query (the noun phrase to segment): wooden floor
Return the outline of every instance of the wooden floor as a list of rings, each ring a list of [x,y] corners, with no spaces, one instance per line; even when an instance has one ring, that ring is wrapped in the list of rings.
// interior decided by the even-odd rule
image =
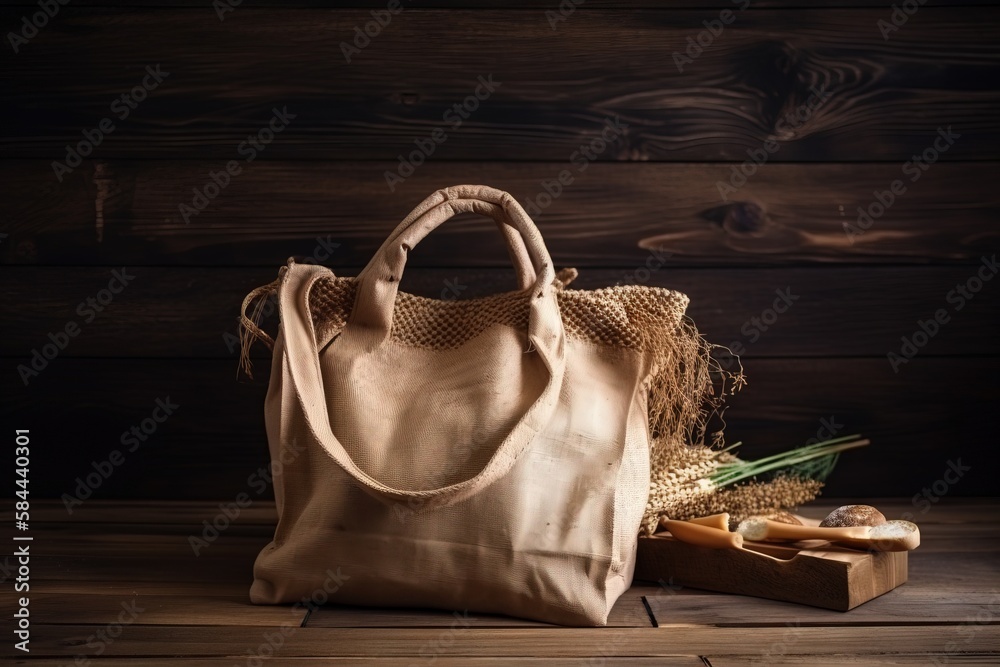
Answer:
[[[394,665],[481,666],[645,665],[735,667],[746,665],[1000,665],[1000,501],[944,499],[925,514],[916,513],[924,538],[921,548],[910,555],[910,581],[901,588],[847,613],[639,582],[617,603],[608,628],[565,628],[507,618],[445,612],[324,607],[310,614],[287,607],[255,607],[246,600],[255,554],[269,539],[275,518],[273,504],[260,502],[244,510],[239,518],[196,557],[188,540],[219,512],[217,502],[86,502],[69,517],[60,502],[32,503],[30,535],[31,656],[13,650],[10,629],[16,566],[11,555],[2,563],[5,639],[1,654],[3,663],[46,665],[256,666],[272,655],[269,665]],[[876,501],[890,519],[914,510],[908,501]],[[820,517],[838,502],[826,500],[801,512]],[[12,511],[3,513],[7,526],[13,523]]]

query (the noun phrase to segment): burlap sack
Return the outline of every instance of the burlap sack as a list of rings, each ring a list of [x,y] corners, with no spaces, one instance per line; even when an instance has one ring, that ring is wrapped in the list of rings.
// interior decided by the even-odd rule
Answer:
[[[701,341],[683,321],[687,297],[662,288],[625,286],[589,291],[563,289],[575,272],[556,273],[538,229],[509,194],[484,186],[457,186],[433,193],[400,224],[357,277],[339,277],[325,267],[289,262],[275,283],[250,293],[243,307],[272,289],[277,291],[281,317],[265,410],[279,521],[273,540],[256,559],[251,600],[262,605],[310,600],[336,572],[340,581],[331,601],[359,605],[428,607],[498,613],[563,624],[604,625],[615,600],[631,585],[637,538],[648,496],[651,436],[680,438],[698,412],[690,397],[674,392],[697,372]],[[408,255],[426,235],[455,214],[472,211],[494,218],[501,225],[521,283],[520,290],[479,299],[438,301],[397,291]],[[248,334],[272,342],[247,316],[243,318]]]

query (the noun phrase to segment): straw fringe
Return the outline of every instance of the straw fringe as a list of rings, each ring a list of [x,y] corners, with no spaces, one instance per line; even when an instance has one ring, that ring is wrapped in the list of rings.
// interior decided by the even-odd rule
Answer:
[[[268,299],[277,294],[277,290],[280,283],[280,278],[271,283],[254,289],[244,299],[240,313],[240,332],[241,350],[239,367],[248,377],[253,378],[250,350],[254,342],[261,341],[273,352],[274,340],[259,326],[263,311]],[[248,307],[256,300],[252,313],[248,318],[247,314]]]
[[[651,436],[651,473],[649,499],[639,533],[648,535],[655,531],[660,518],[685,519],[728,511],[735,519],[797,506],[815,498],[824,484],[819,481],[786,476],[767,481],[754,481],[733,487],[719,488],[708,479],[722,464],[738,460],[733,454],[717,449],[723,442],[724,421],[722,417],[726,399],[747,384],[740,364],[732,372],[723,368],[712,356],[712,351],[727,349],[706,342],[689,318],[683,317],[677,326],[664,326],[666,318],[646,305],[629,314],[632,324],[643,333],[643,346],[652,357],[653,370],[648,389],[649,428]],[[708,428],[713,419],[719,420],[719,429],[709,435]]]

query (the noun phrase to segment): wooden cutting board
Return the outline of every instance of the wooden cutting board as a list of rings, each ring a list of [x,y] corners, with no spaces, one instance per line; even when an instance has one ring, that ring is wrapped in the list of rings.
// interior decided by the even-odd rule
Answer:
[[[712,549],[681,542],[664,532],[650,537],[639,538],[635,579],[655,582],[663,580],[673,585],[794,602],[833,610],[846,611],[888,592],[907,581],[908,552],[867,552],[834,546],[824,541],[799,542],[794,545],[779,545],[770,543],[744,542],[745,549]]]

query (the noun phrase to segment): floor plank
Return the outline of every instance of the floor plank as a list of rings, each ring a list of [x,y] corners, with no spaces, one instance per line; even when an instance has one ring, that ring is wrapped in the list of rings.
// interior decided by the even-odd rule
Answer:
[[[201,665],[211,667],[232,664],[232,656],[252,657],[279,649],[273,665],[368,664],[408,665],[423,659],[445,666],[562,666],[592,659],[611,665],[674,665],[678,667],[810,664],[832,667],[928,664],[934,656],[944,663],[973,667],[1000,662],[1000,564],[994,542],[997,501],[948,498],[929,512],[922,526],[928,541],[910,556],[910,583],[845,614],[777,602],[668,587],[635,585],[612,613],[612,627],[590,629],[568,628],[472,614],[469,628],[458,628],[449,613],[328,607],[314,611],[301,628],[305,611],[282,607],[255,607],[247,601],[248,575],[260,536],[223,536],[215,553],[202,558],[180,557],[185,533],[213,504],[184,503],[186,526],[175,513],[164,512],[164,535],[156,525],[135,523],[149,503],[118,506],[101,502],[67,522],[55,503],[40,503],[39,513],[55,511],[56,520],[38,532],[65,555],[33,558],[33,607],[32,664],[63,664],[57,657],[96,656],[93,638],[110,628],[122,634],[102,647],[99,665]],[[913,509],[904,499],[864,499],[891,515]],[[827,498],[802,510],[817,519],[846,501]],[[264,529],[273,506],[260,504],[248,528]],[[143,611],[118,629],[122,603],[134,602]],[[102,556],[91,547],[103,540],[115,545],[112,556]],[[643,597],[660,624],[651,628]],[[17,658],[8,645],[0,654]],[[72,554],[72,545],[80,545],[81,554]]]
[[[249,599],[250,584],[245,581],[224,582],[218,581],[207,581],[195,582],[173,581],[165,578],[161,581],[89,580],[67,579],[40,579],[32,583],[32,590],[40,594],[79,595],[99,595],[121,599],[134,595],[147,596],[167,596],[240,599]]]
[[[217,581],[244,582],[248,588],[252,581],[252,566],[257,552],[247,552],[236,558],[221,559],[189,558],[180,559],[116,554],[112,556],[36,556],[32,558],[32,575],[39,579],[59,580],[74,579],[102,582],[112,579],[128,582],[136,581],[147,582],[173,581],[195,583]]]
[[[242,628],[132,625],[124,627],[120,638],[105,647],[105,656],[170,656],[239,655],[280,645],[275,655],[318,657],[334,652],[341,656],[406,657],[432,646],[438,656],[513,657],[527,654],[537,657],[559,657],[693,655],[737,655],[767,651],[776,644],[790,642],[787,627],[720,628],[694,627],[580,629],[576,628],[474,628],[461,630],[422,628],[375,629],[365,628],[258,628],[252,637]],[[961,642],[962,653],[1000,652],[1000,625],[974,626],[975,632],[962,636],[960,626],[944,626],[930,630],[923,626],[794,627],[791,639],[804,651],[818,655],[836,654],[941,653],[949,642]],[[95,626],[66,626],[38,625],[32,643],[32,653],[39,657],[70,656],[81,650]],[[11,647],[1,649],[9,654]]]
[[[417,610],[395,609],[391,610],[338,606],[327,606],[316,610],[308,617],[306,628],[333,628],[360,627],[377,628],[414,627],[451,627],[457,619],[453,613],[433,610]],[[658,586],[633,586],[620,597],[610,613],[608,627],[652,627],[652,621],[643,602],[643,597],[657,593]],[[496,628],[511,627],[555,627],[550,624],[498,616],[482,615],[476,615],[475,627],[492,627]]]
[[[308,611],[305,606],[286,605],[282,606],[254,605],[250,603],[248,586],[240,597],[223,597],[200,594],[174,595],[148,595],[136,594],[123,598],[116,595],[47,593],[35,594],[31,599],[31,611],[36,620],[48,624],[112,624],[118,621],[123,611],[129,616],[136,614],[133,623],[140,625],[264,626],[268,627],[290,623],[301,625]]]
[[[267,526],[232,526],[211,542],[204,541],[204,536],[197,525],[187,527],[175,526],[182,529],[155,535],[150,527],[145,527],[144,532],[120,531],[120,525],[109,524],[98,527],[93,525],[82,525],[56,532],[40,528],[33,530],[38,556],[94,556],[121,551],[135,557],[154,557],[164,559],[195,557],[202,558],[230,558],[258,552],[270,542],[274,533],[274,524]]]

